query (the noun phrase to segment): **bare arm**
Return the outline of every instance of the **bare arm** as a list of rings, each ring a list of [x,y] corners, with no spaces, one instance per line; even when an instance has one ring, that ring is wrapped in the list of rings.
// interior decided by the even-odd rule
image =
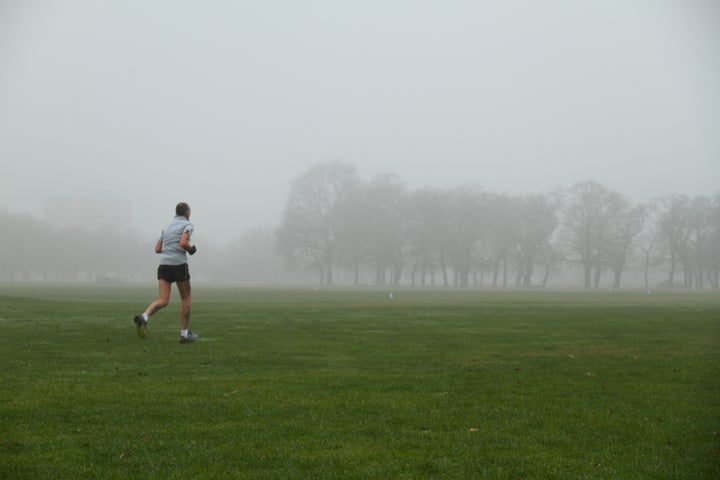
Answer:
[[[184,232],[181,237],[179,242],[181,247],[183,249],[191,254],[195,253],[195,251],[194,247],[190,244],[189,239],[190,236],[188,232]]]
[[[159,239],[156,244],[155,247],[155,253],[158,254],[162,253],[162,241],[163,240]]]

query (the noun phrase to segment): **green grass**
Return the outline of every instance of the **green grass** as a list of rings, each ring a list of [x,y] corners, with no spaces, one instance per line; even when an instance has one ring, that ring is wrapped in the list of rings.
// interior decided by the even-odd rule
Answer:
[[[391,302],[386,292],[376,290],[248,289],[194,287],[192,328],[201,335],[196,345],[178,345],[179,301],[174,291],[170,306],[150,320],[150,340],[137,338],[131,318],[153,299],[156,287],[0,285],[0,479],[93,478],[236,479],[711,479],[720,478],[720,295],[716,292],[642,294],[634,292],[496,292],[399,290]]]

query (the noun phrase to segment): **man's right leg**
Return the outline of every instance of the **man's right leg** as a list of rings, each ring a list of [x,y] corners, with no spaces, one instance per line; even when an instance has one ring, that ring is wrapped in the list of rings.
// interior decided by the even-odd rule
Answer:
[[[148,338],[147,321],[149,317],[163,308],[168,305],[171,291],[171,283],[163,279],[158,279],[159,291],[159,295],[158,299],[151,303],[142,315],[136,315],[134,321],[137,327],[137,333],[142,338]]]

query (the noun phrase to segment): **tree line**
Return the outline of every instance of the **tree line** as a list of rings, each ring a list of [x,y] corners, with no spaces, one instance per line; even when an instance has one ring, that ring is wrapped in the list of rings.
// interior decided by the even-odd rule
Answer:
[[[471,184],[446,189],[427,187],[410,191],[397,176],[389,174],[363,180],[353,165],[341,162],[316,163],[293,181],[279,227],[251,229],[226,246],[202,245],[193,262],[193,279],[218,282],[269,285],[293,284],[348,285],[480,288],[541,287],[558,285],[591,288],[622,288],[625,276],[632,273],[634,284],[650,287],[719,288],[720,272],[720,191],[713,196],[668,195],[648,203],[634,204],[626,196],[594,181],[584,181],[551,193],[514,195],[492,192]],[[5,231],[0,242],[0,281],[153,281],[157,260],[152,251],[153,242],[132,231],[78,228],[55,229],[29,216],[0,211],[0,223]]]
[[[80,280],[109,281],[120,278],[130,280],[136,278],[148,260],[148,256],[142,253],[149,250],[145,241],[141,237],[130,232],[118,232],[109,228],[97,229],[80,229],[74,228],[56,229],[28,215],[13,214],[0,210],[0,224],[4,230],[0,242],[0,281],[75,281]]]
[[[55,228],[28,215],[10,213],[0,209],[0,220],[4,233],[0,238],[0,282],[66,282],[88,281],[102,283],[154,281],[158,259],[154,252],[155,238],[149,239],[124,227],[103,226],[98,228],[76,227]],[[281,280],[282,270],[281,259],[274,251],[272,244],[273,231],[266,229],[254,229],[247,232],[226,247],[221,248],[213,245],[200,245],[200,254],[193,257],[192,276],[196,279],[223,282],[239,282],[263,284],[276,283]]]
[[[550,279],[577,270],[584,288],[600,288],[602,277],[610,275],[610,288],[620,288],[622,279],[630,264],[643,274],[644,286],[650,289],[650,274],[662,268],[666,274],[664,287],[718,288],[720,272],[720,194],[692,198],[682,195],[670,195],[646,204],[635,204],[622,194],[594,181],[578,182],[567,190],[541,194],[512,195],[489,192],[475,185],[462,185],[452,189],[424,188],[409,192],[397,176],[381,175],[367,181],[361,179],[353,165],[340,162],[325,162],[311,167],[293,182],[281,224],[277,231],[277,248],[291,268],[315,271],[320,285],[334,285],[337,269],[352,273],[353,284],[361,285],[364,271],[370,273],[370,283],[379,286],[398,285],[458,287],[490,286],[496,288],[546,286]]]

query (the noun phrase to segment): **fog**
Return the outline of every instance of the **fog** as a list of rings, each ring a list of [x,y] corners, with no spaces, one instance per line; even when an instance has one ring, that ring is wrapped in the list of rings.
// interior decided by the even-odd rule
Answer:
[[[97,204],[103,212],[146,236],[156,236],[180,200],[192,205],[197,241],[224,243],[252,227],[279,224],[293,180],[319,161],[338,160],[355,165],[363,176],[394,172],[411,188],[472,183],[500,193],[542,192],[586,180],[598,181],[640,202],[666,194],[706,195],[719,191],[720,175],[720,3],[709,0],[492,2],[478,1],[291,1],[231,2],[48,0],[3,0],[0,11],[0,209],[62,223],[65,214],[49,207],[61,199]]]

